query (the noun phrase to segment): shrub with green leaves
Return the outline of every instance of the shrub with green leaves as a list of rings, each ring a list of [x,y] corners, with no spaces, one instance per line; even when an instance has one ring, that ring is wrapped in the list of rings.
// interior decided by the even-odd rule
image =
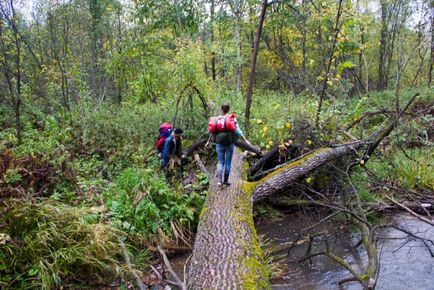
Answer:
[[[111,218],[118,227],[132,234],[138,234],[149,237],[156,233],[158,229],[162,229],[168,236],[172,234],[171,225],[175,223],[182,225],[184,228],[191,229],[197,220],[197,213],[203,202],[203,197],[194,193],[194,192],[187,196],[172,190],[163,175],[150,169],[128,168],[121,173],[115,180],[108,190],[103,193],[103,198]]]

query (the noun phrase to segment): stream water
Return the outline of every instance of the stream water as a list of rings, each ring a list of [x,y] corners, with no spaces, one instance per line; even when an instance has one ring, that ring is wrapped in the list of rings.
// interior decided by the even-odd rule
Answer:
[[[408,238],[406,234],[394,229],[389,229],[381,232],[381,238],[378,243],[380,259],[380,267],[379,276],[376,287],[377,290],[405,290],[409,289],[420,290],[434,290],[434,259],[424,244],[419,240]],[[280,278],[271,280],[272,289],[277,290],[289,289],[300,290],[335,290],[339,289],[338,281],[349,277],[349,272],[324,256],[317,256],[303,263],[297,262],[305,253],[309,243],[308,239],[299,239],[296,246],[292,248],[290,255],[286,255],[287,250],[280,251],[283,257],[280,262],[281,273]],[[323,237],[314,240],[311,254],[325,248],[326,239],[331,250],[353,266],[357,271],[361,270],[366,263],[366,253],[359,247],[354,247],[360,238],[340,224],[329,222],[317,227],[315,231],[324,233]],[[301,230],[314,224],[325,216],[299,215],[288,215],[277,221],[256,225],[258,235],[266,239],[273,245],[280,245],[297,240],[298,234]],[[393,222],[403,228],[411,231],[419,236],[434,240],[434,227],[409,216],[401,215],[393,217]],[[173,258],[171,262],[180,277],[183,277],[183,265],[188,256]],[[358,283],[346,283],[344,289],[352,290],[363,289]]]
[[[434,290],[434,260],[429,251],[421,241],[407,238],[406,234],[394,229],[390,229],[381,232],[381,239],[378,244],[380,259],[380,267],[379,276],[376,287],[377,290],[396,289]],[[323,290],[332,290],[339,289],[337,282],[349,277],[349,272],[326,257],[320,256],[312,258],[310,263],[306,262],[302,263],[296,262],[305,254],[309,240],[301,240],[291,251],[291,256],[284,259],[281,263],[283,267],[283,274],[281,278],[272,280],[272,289]],[[312,253],[325,249],[325,239],[329,244],[329,248],[357,270],[360,271],[366,263],[367,257],[362,247],[354,248],[360,238],[358,235],[351,234],[347,229],[335,223],[329,222],[316,229],[316,232],[325,232],[325,238],[313,242]],[[264,235],[273,241],[281,244],[297,240],[297,233],[318,221],[321,217],[293,216],[286,216],[281,220],[266,224],[257,225],[258,235]],[[403,228],[411,231],[419,236],[434,240],[434,227],[409,216],[401,215],[393,218],[393,222]],[[359,283],[346,283],[344,289],[362,289]],[[434,251],[434,247],[430,248]]]

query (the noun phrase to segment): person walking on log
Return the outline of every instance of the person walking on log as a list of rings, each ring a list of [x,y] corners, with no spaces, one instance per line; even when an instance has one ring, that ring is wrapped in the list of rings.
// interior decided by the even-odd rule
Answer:
[[[250,145],[250,142],[245,137],[240,129],[234,113],[229,114],[230,106],[228,102],[224,102],[221,107],[222,115],[215,117],[211,117],[208,126],[210,135],[204,147],[209,148],[209,144],[211,140],[216,143],[216,148],[218,161],[217,170],[217,183],[220,187],[222,185],[229,186],[229,176],[231,167],[232,157],[236,141],[240,136],[244,141],[244,142]]]

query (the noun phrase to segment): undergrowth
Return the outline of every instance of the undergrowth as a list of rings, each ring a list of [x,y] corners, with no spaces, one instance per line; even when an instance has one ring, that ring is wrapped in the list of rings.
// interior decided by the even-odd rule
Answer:
[[[126,237],[126,233],[112,228],[87,208],[81,207],[73,207],[53,201],[48,200],[40,203],[36,203],[29,201],[22,203],[18,202],[11,204],[12,208],[0,221],[5,225],[0,245],[0,279],[2,287],[12,289],[34,288],[53,289],[69,283],[87,283],[96,284],[107,283],[115,279],[126,275],[126,267],[123,260],[123,254],[119,239]]]

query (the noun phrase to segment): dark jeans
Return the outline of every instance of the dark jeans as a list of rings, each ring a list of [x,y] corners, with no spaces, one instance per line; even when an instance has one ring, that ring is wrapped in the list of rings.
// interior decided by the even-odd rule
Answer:
[[[216,148],[218,160],[217,173],[217,178],[219,182],[228,182],[229,174],[230,174],[231,164],[235,144],[226,145],[216,144]],[[222,179],[222,176],[224,172],[224,179]]]

